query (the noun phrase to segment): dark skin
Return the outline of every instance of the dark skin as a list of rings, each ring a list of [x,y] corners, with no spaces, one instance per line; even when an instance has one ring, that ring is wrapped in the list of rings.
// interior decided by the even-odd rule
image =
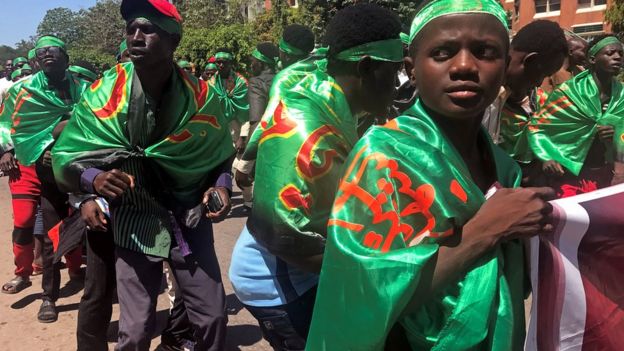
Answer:
[[[587,57],[586,53],[587,49],[587,44],[584,40],[577,38],[572,38],[568,40],[569,54],[569,66],[585,66],[587,63]]]
[[[510,60],[506,72],[506,78],[505,85],[511,92],[510,100],[516,102],[520,102],[528,95],[530,90],[541,85],[545,78],[555,73],[562,65],[565,59],[563,54],[557,57],[542,58],[537,52],[532,52],[528,53],[510,48]]]
[[[600,91],[600,95],[601,103],[607,103],[611,98],[612,82],[621,70],[624,58],[624,52],[621,44],[612,44],[601,49],[593,58],[589,57],[590,68],[592,76]],[[601,141],[607,144],[612,144],[615,131],[613,125],[597,125],[597,134]],[[566,170],[557,162],[552,159],[543,163],[542,169],[547,175],[556,176],[563,176]]]
[[[11,74],[13,70],[13,61],[11,60],[7,60],[5,63],[4,67],[5,77],[9,77],[6,79],[10,79]]]
[[[281,50],[279,52],[280,61],[282,62],[282,69],[283,69],[307,57],[304,55],[291,55],[286,53]]]
[[[395,82],[398,70],[402,67],[402,63],[373,61],[369,56],[364,56],[360,61],[348,64],[355,65],[354,69],[342,69],[334,66],[330,63],[328,67],[328,72],[343,90],[353,115],[363,111],[373,114],[380,114],[385,115],[394,98],[395,92]],[[305,271],[319,274],[323,258],[323,254],[302,257],[279,254],[278,256],[288,263]]]
[[[484,151],[480,147],[478,133],[485,108],[495,99],[503,82],[507,61],[507,32],[499,21],[487,14],[458,14],[441,17],[430,22],[415,39],[411,57],[406,59],[406,68],[412,71],[414,83],[426,82],[426,87],[421,85],[421,101],[446,136],[453,144],[467,166],[474,182],[485,192],[496,179],[492,165],[486,160]],[[463,227],[461,236],[453,236],[441,244],[437,257],[429,264],[435,266],[432,274],[421,279],[411,302],[405,312],[415,311],[427,300],[422,297],[432,296],[439,290],[454,281],[485,253],[506,241],[534,236],[538,233],[547,233],[553,230],[550,220],[551,207],[546,201],[555,196],[551,188],[521,188],[517,189],[499,189]]]
[[[215,62],[218,68],[218,72],[222,79],[229,77],[231,71],[232,63],[230,60],[218,59]]]
[[[174,69],[173,54],[179,43],[179,36],[166,33],[146,19],[141,19],[130,20],[126,25],[126,38],[129,53],[144,91],[156,101],[161,101]],[[116,199],[135,186],[134,176],[116,169],[101,173],[93,180],[93,186],[97,194],[106,198],[110,201]],[[218,192],[225,205],[217,212],[207,212],[205,216],[215,222],[223,220],[232,208],[228,190],[223,187],[212,187],[205,192],[202,203],[207,206],[208,200],[208,194],[213,190]]]
[[[202,77],[203,80],[206,81],[210,80],[217,72],[217,70],[212,69],[208,69],[203,72]]]

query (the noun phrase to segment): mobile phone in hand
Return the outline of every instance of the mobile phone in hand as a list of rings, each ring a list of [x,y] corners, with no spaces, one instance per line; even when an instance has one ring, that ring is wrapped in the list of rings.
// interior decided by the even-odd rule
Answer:
[[[212,190],[209,194],[207,206],[209,212],[215,213],[221,210],[224,206],[223,200],[219,194],[216,190]]]

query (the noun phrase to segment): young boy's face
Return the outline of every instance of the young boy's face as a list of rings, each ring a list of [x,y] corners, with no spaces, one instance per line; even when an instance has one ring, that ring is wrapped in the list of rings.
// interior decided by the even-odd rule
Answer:
[[[458,14],[440,17],[428,23],[414,41],[416,46],[411,59],[412,74],[418,88],[420,97],[424,105],[440,115],[456,119],[480,118],[484,111],[495,99],[504,80],[509,44],[507,32],[500,22],[493,16],[486,14]]]
[[[623,48],[621,44],[612,44],[605,47],[598,52],[592,60],[593,66],[593,71],[598,71],[602,73],[606,73],[614,76],[618,74],[622,68],[623,58],[624,53]]]

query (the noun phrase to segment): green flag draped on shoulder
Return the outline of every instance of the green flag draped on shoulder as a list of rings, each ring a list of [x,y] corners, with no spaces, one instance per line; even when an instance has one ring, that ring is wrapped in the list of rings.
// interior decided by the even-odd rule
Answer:
[[[530,144],[535,155],[543,161],[553,160],[559,163],[573,174],[578,175],[582,168],[586,157],[597,134],[597,125],[612,125],[618,127],[624,115],[624,90],[622,84],[614,79],[612,83],[611,98],[604,113],[602,109],[600,92],[589,69],[562,84],[550,94],[548,100],[531,124],[530,129]]]
[[[82,93],[87,88],[87,83],[66,72],[66,78],[69,83],[69,90],[70,96],[68,100],[61,99],[49,85],[48,77],[41,71],[29,78],[15,84],[10,88],[4,101],[0,117],[2,124],[6,124],[10,120],[12,125],[11,138],[15,148],[15,155],[19,162],[27,166],[33,164],[54,141],[52,133],[55,127],[63,120],[69,119],[75,104],[79,100]]]
[[[149,145],[140,145],[140,135],[145,131],[145,96],[131,63],[120,64],[108,71],[86,91],[53,150],[53,166],[56,179],[60,186],[68,190],[76,188],[82,170],[93,167],[107,169],[112,164],[130,157],[148,158],[158,165],[165,175],[174,197],[186,206],[193,206],[200,202],[208,174],[234,153],[228,129],[216,97],[205,82],[198,80],[179,69],[174,72],[168,96],[173,102],[161,107],[159,114],[160,133]]]
[[[300,62],[290,66],[278,75],[274,81],[268,106],[258,128],[254,131],[244,157],[257,152],[254,195],[254,208],[247,226],[254,237],[273,252],[292,254],[317,254],[323,251],[327,221],[335,192],[347,155],[357,140],[356,119],[352,115],[344,93],[333,78],[321,70],[312,62]]]
[[[228,89],[223,79],[217,74],[212,82],[215,92],[218,96],[221,102],[225,118],[229,121],[237,120],[242,123],[247,122],[249,117],[248,86],[247,80],[240,74],[235,72],[231,72],[234,76],[234,85],[232,89]]]
[[[484,195],[472,180],[468,169],[457,151],[418,102],[403,115],[381,127],[374,127],[356,144],[347,162],[346,173],[338,190],[329,222],[327,242],[312,324],[305,350],[383,350],[387,336],[396,323],[402,325],[412,350],[484,350],[507,351],[521,348],[524,340],[523,269],[523,248],[519,242],[510,242],[497,247],[480,258],[460,277],[430,296],[422,296],[422,305],[414,312],[407,312],[406,308],[412,299],[421,278],[431,279],[440,241],[459,233],[453,229],[462,226],[474,216],[485,200]],[[483,129],[479,135],[496,167],[498,182],[507,187],[518,186],[521,172],[514,161],[491,142]]]

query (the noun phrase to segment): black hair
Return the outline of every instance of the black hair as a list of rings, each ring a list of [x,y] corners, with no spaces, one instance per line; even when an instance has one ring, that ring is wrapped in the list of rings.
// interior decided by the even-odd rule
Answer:
[[[78,60],[73,63],[74,66],[78,66],[86,69],[92,72],[97,74],[97,70],[94,65],[87,61],[82,60]]]
[[[568,44],[564,33],[560,26],[555,22],[547,20],[537,20],[528,24],[517,32],[511,42],[511,46],[514,50],[528,53],[537,52],[541,60],[552,62],[554,57],[567,57],[568,53]]]
[[[616,36],[612,33],[603,33],[592,38],[587,47],[586,54],[587,52],[587,57],[589,57],[589,50],[600,41],[606,38],[612,36]]]
[[[279,49],[273,43],[269,42],[264,42],[257,44],[257,50],[264,55],[271,58],[275,58],[279,57]]]
[[[345,50],[365,43],[398,38],[401,31],[401,23],[398,16],[393,12],[387,9],[374,4],[362,3],[347,7],[337,13],[328,24],[324,40],[325,46],[329,46],[328,56],[331,57]]]
[[[284,41],[297,48],[309,54],[314,48],[315,44],[315,38],[313,32],[306,26],[298,24],[292,24],[285,27],[283,31],[282,37]]]

